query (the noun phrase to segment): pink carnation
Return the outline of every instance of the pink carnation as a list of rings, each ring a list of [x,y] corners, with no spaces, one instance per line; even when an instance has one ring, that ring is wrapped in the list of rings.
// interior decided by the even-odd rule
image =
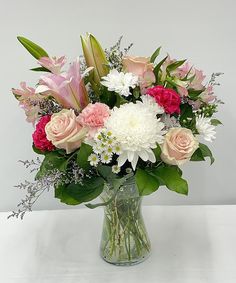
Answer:
[[[36,148],[42,151],[51,151],[55,148],[51,142],[47,139],[45,131],[45,127],[47,124],[51,119],[51,115],[46,115],[42,117],[41,117],[38,123],[37,123],[35,131],[32,136],[34,144]]]
[[[80,115],[78,116],[78,120],[81,125],[87,128],[88,128],[88,135],[89,137],[93,137],[97,131],[103,127],[105,122],[108,118],[110,115],[110,110],[108,106],[102,103],[98,103],[92,104],[88,104],[88,106],[84,108]]]
[[[166,88],[165,88],[162,86],[159,85],[148,89],[146,93],[151,96],[154,97],[159,106],[163,107],[164,108],[166,113],[169,114],[177,113],[178,115],[180,112],[180,105],[181,101],[180,97],[177,92],[172,89]]]

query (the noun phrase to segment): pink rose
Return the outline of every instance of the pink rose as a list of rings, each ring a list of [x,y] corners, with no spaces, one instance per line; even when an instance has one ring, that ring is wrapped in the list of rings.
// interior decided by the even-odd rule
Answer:
[[[105,104],[96,102],[98,103],[92,104],[90,103],[87,107],[83,109],[83,110],[78,117],[78,120],[82,126],[86,127],[88,130],[88,135],[91,139],[95,135],[97,131],[103,127],[105,122],[108,118],[110,115],[110,111],[109,107]]]
[[[198,148],[199,144],[198,140],[193,135],[192,131],[186,128],[171,128],[165,136],[165,138],[164,142],[161,146],[162,148],[162,152],[161,157],[164,162],[168,164],[175,165],[181,165],[190,160],[190,159],[192,155],[195,151]]]
[[[36,126],[36,128],[32,136],[34,144],[36,148],[42,151],[52,151],[54,148],[53,144],[48,140],[46,136],[45,127],[47,124],[51,119],[51,115],[46,115],[42,117],[41,117],[39,121]]]
[[[64,109],[57,113],[52,115],[51,120],[46,126],[45,129],[46,135],[48,140],[52,142],[55,147],[65,149],[68,154],[79,148],[87,133],[87,129],[82,126],[79,122],[77,117],[72,109],[68,110]]]
[[[153,63],[151,63],[148,57],[140,57],[128,56],[124,56],[123,61],[123,67],[125,71],[126,72],[130,72],[139,77],[141,90],[143,90],[142,93],[146,87],[150,86],[156,81],[155,76],[153,72],[154,67]]]
[[[177,92],[176,93],[173,89],[165,88],[162,86],[159,85],[148,89],[147,89],[146,93],[151,96],[154,97],[159,106],[163,107],[164,108],[166,113],[169,114],[177,113],[178,115],[180,112],[180,105],[181,101],[180,97]]]

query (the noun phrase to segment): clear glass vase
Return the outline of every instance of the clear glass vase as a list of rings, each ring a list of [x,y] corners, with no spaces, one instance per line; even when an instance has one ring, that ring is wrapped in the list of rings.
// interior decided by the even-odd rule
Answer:
[[[110,201],[104,208],[104,220],[100,251],[102,257],[105,261],[115,265],[133,265],[142,262],[149,256],[151,247],[144,223],[141,211],[141,203],[142,199],[139,195],[133,178],[128,181],[115,192],[113,189],[106,186],[101,196],[103,202]]]

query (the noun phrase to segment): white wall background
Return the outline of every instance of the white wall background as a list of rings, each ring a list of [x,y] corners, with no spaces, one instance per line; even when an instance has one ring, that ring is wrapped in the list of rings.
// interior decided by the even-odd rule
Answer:
[[[32,178],[17,161],[34,158],[31,148],[31,136],[33,129],[31,125],[26,123],[23,111],[18,106],[17,102],[11,94],[10,89],[18,86],[20,81],[26,81],[33,86],[36,82],[38,75],[27,70],[35,66],[34,60],[16,40],[16,35],[22,35],[40,44],[52,55],[67,55],[69,59],[73,59],[81,53],[81,49],[79,35],[88,31],[93,33],[100,41],[104,47],[112,45],[120,35],[124,35],[124,46],[131,42],[135,44],[131,53],[135,55],[150,55],[158,45],[162,45],[164,52],[168,52],[175,58],[187,58],[209,75],[213,72],[220,71],[226,73],[220,80],[222,85],[216,89],[216,93],[226,104],[222,107],[218,117],[223,122],[224,127],[218,127],[217,138],[211,148],[216,158],[216,162],[210,167],[208,162],[204,163],[192,163],[184,167],[184,175],[189,181],[189,196],[185,197],[169,191],[163,188],[151,196],[146,198],[145,203],[154,204],[236,204],[236,160],[235,156],[236,140],[236,101],[235,78],[236,24],[235,15],[236,5],[234,0],[202,0],[166,1],[150,0],[143,1],[133,0],[119,1],[111,0],[83,1],[69,0],[65,1],[51,0],[42,0],[38,1],[30,0],[0,0],[0,65],[0,121],[1,125],[0,152],[0,211],[13,210],[24,193],[12,187],[25,179]],[[56,200],[51,192],[44,195],[34,208],[41,209],[67,208]]]

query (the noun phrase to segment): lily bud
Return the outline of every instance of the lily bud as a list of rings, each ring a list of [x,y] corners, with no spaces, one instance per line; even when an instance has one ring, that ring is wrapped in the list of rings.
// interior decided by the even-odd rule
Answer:
[[[94,36],[91,34],[87,33],[84,38],[81,35],[81,41],[84,55],[87,66],[88,67],[93,67],[93,80],[95,83],[99,83],[102,77],[107,75],[109,71],[108,62],[106,58],[105,53],[101,46]]]

